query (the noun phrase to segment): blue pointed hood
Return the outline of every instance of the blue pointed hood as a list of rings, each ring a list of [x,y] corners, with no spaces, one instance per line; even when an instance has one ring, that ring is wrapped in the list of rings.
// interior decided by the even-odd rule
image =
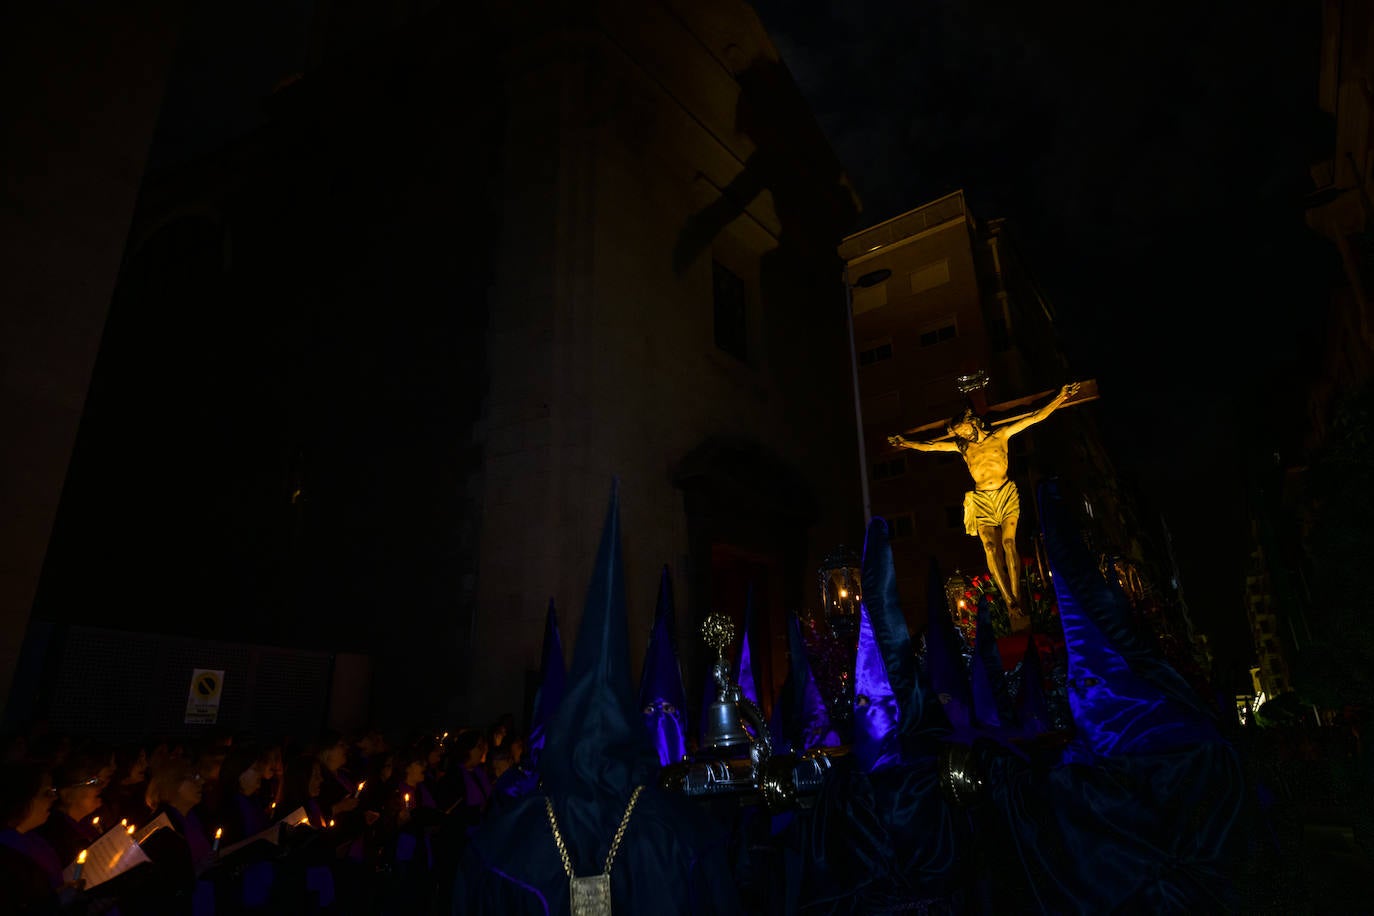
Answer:
[[[756,705],[761,706],[759,689],[752,665],[751,648],[751,637],[755,624],[754,601],[754,589],[751,582],[747,594],[744,624],[742,632],[736,680],[744,697]]]
[[[531,763],[536,763],[545,743],[548,726],[562,701],[566,686],[566,674],[564,658],[554,599],[550,598],[547,610],[542,652],[540,685],[535,697],[531,724],[526,751]]]
[[[932,725],[925,718],[925,696],[895,584],[895,570],[886,521],[875,517],[867,528],[863,558],[860,634],[855,666],[854,751],[860,765],[871,771],[900,761],[907,738]]]
[[[969,666],[969,677],[976,721],[983,726],[993,729],[1000,729],[1003,723],[999,708],[998,683],[1002,677],[1002,667],[990,619],[989,599],[985,595],[979,598],[976,620],[975,650]]]
[[[1017,715],[1021,732],[1028,737],[1047,733],[1053,730],[1053,721],[1043,689],[1043,670],[1040,663],[1039,650],[1033,635],[1028,633],[1025,653],[1023,657],[1019,689],[1017,696]]]
[[[663,765],[681,761],[686,754],[686,697],[675,642],[674,628],[675,613],[669,569],[666,565],[662,569],[655,621],[643,667],[640,689],[640,703],[645,727]]]
[[[948,611],[944,589],[944,580],[936,560],[932,558],[929,571],[928,590],[928,621],[926,639],[927,667],[931,686],[954,732],[961,735],[967,734],[973,723],[973,707],[966,671]]]
[[[1129,605],[1124,595],[1103,579],[1063,501],[1057,481],[1050,480],[1041,486],[1040,505],[1045,541],[1068,652],[1069,699],[1079,744],[1098,757],[1169,751],[1216,739],[1216,730],[1188,685],[1165,661],[1145,646],[1131,626]]]
[[[839,746],[844,743],[834,727],[809,662],[799,620],[795,614],[788,614],[789,669],[770,723],[776,744],[782,746],[780,753],[790,752],[799,753],[818,747]]]
[[[658,769],[657,757],[644,735],[642,716],[634,700],[630,672],[626,607],[620,545],[617,483],[613,485],[593,575],[588,590],[564,699],[548,730],[548,737],[539,765],[544,789],[554,801],[562,830],[591,843],[599,842],[614,829],[634,786],[649,783]]]

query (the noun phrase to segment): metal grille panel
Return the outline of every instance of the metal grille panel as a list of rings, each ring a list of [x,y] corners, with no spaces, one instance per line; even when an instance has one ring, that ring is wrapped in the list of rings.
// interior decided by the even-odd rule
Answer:
[[[48,708],[51,727],[62,733],[117,741],[154,735],[179,735],[221,731],[246,731],[271,738],[289,734],[312,738],[326,720],[331,682],[332,656],[323,653],[87,627],[70,627],[59,639]],[[214,726],[184,724],[184,716],[192,672],[198,668],[225,670],[218,720]]]

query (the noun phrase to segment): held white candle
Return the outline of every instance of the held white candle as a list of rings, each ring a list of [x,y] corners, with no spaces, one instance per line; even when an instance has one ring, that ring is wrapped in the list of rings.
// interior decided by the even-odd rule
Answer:
[[[136,825],[131,824],[127,826],[127,833],[131,836],[135,834],[136,830]]]
[[[410,793],[404,793],[404,806],[408,811],[411,807],[411,797]]]
[[[87,857],[87,850],[82,849],[77,857],[74,872],[74,881],[80,881],[82,873]]]
[[[98,829],[101,819],[98,815],[92,818],[92,827]]]
[[[222,836],[222,827],[216,829],[212,848],[212,852],[219,852],[220,843]]]
[[[360,797],[366,783],[365,779],[359,783],[354,797]]]

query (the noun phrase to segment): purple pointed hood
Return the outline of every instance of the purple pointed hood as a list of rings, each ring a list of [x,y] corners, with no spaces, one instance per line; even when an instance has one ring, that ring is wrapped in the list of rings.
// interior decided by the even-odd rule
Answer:
[[[751,635],[755,624],[754,601],[754,590],[751,582],[747,595],[745,618],[741,638],[739,662],[736,674],[736,682],[740,687],[743,697],[760,706],[760,694],[752,666],[751,647]]]
[[[888,676],[866,602],[861,605],[859,636],[854,675],[853,753],[860,765],[869,772],[897,764],[901,761],[898,733],[900,722],[900,707]]]
[[[674,626],[675,617],[670,574],[666,564],[662,570],[654,626],[646,654],[641,677],[640,700],[645,725],[663,766],[682,760],[686,754],[686,697],[675,643]]]
[[[1045,540],[1068,653],[1069,701],[1079,743],[1096,756],[1116,756],[1169,751],[1217,739],[1215,727],[1191,688],[1162,658],[1145,646],[1131,625],[1130,607],[1123,593],[1103,579],[1062,499],[1058,482],[1051,480],[1041,486],[1040,506]]]
[[[817,747],[838,746],[844,743],[834,726],[810,665],[801,631],[799,619],[793,614],[788,614],[789,671],[774,709],[770,726],[778,752],[800,753]]]
[[[895,585],[895,571],[886,521],[876,517],[868,524],[863,559],[863,592],[854,686],[853,750],[860,765],[871,772],[900,762],[908,737],[932,726],[925,718],[925,696]]]

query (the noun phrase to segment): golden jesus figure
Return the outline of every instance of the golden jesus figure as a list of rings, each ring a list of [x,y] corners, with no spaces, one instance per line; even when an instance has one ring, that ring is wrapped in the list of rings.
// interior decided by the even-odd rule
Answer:
[[[946,428],[950,437],[931,441],[913,441],[896,434],[887,439],[892,445],[927,452],[960,452],[974,482],[974,489],[967,493],[963,504],[965,529],[969,535],[980,538],[985,552],[990,574],[1007,603],[1013,631],[1021,631],[1029,626],[1029,619],[1022,610],[1020,564],[1016,541],[1020,506],[1018,489],[1008,476],[1008,441],[1012,436],[1045,419],[1078,392],[1078,382],[1064,386],[1056,397],[1033,413],[993,429],[969,407],[962,416],[951,420]]]

